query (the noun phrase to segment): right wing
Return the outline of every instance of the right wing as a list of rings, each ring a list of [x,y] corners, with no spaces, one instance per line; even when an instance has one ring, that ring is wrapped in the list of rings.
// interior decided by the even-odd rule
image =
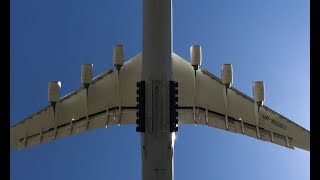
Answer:
[[[242,134],[261,140],[266,141],[290,148],[296,147],[310,151],[310,132],[307,130],[265,106],[260,107],[259,114],[255,109],[255,104],[254,100],[236,89],[232,87],[228,89],[227,102],[227,109],[225,105],[224,89],[225,87],[219,78],[205,70],[197,70],[195,79],[194,69],[189,62],[174,54],[173,55],[173,68],[174,78],[178,83],[178,87],[179,123],[186,124],[201,124],[207,126]]]
[[[10,149],[22,149],[58,139],[70,135],[116,124],[136,124],[136,82],[140,81],[141,73],[141,53],[125,63],[122,67],[119,74],[117,71],[110,70],[105,72],[94,78],[92,83],[89,87],[88,94],[88,99],[86,93],[86,89],[82,87],[74,91],[59,100],[56,106],[56,119],[54,116],[53,106],[48,106],[15,125],[10,128]]]

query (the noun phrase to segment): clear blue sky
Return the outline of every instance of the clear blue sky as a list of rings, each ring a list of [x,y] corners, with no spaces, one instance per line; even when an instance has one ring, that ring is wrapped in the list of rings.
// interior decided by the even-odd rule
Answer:
[[[189,56],[189,47],[193,44],[201,44],[203,52],[203,68],[219,76],[221,63],[232,63],[234,71],[234,87],[251,96],[251,82],[257,80],[264,80],[266,87],[266,105],[304,127],[310,129],[310,6],[309,0],[173,0],[173,51],[187,60]],[[10,112],[12,125],[47,105],[47,83],[51,80],[62,80],[62,96],[72,91],[80,86],[80,69],[82,63],[93,63],[95,76],[112,67],[112,46],[116,44],[125,44],[125,58],[129,59],[141,51],[142,43],[142,0],[15,0],[11,0],[10,16]],[[175,146],[175,163],[174,168],[176,180],[243,179],[275,180],[286,179],[295,180],[310,179],[310,153],[301,149],[292,150],[241,135],[201,126],[186,125],[180,126]],[[75,179],[82,180],[93,179],[98,180],[111,179],[115,180],[130,179],[141,180],[140,137],[135,131],[135,125],[105,128],[73,136],[18,152],[14,151],[10,154],[11,180],[26,179],[38,180]]]

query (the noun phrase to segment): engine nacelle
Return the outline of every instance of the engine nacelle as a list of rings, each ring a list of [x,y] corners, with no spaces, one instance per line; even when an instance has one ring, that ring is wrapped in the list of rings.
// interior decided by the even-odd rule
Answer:
[[[190,47],[190,58],[191,64],[194,68],[194,70],[198,70],[199,66],[200,64],[201,66],[202,61],[202,57],[201,46],[199,45],[194,45]]]
[[[124,49],[123,45],[117,45],[113,47],[113,63],[117,70],[120,70],[124,63]]]
[[[233,82],[233,73],[232,64],[223,64],[221,68],[221,78],[222,82],[225,86],[229,88]]]
[[[257,82],[253,82],[253,94],[255,102],[259,105],[257,106],[263,106],[263,102],[265,101],[264,84],[263,81],[255,81]]]
[[[50,81],[48,84],[48,101],[52,104],[54,104],[58,102],[60,98],[60,94],[61,82],[59,81]]]
[[[92,74],[93,64],[82,64],[81,71],[81,82],[84,86],[88,86],[91,82],[92,84],[93,72]]]

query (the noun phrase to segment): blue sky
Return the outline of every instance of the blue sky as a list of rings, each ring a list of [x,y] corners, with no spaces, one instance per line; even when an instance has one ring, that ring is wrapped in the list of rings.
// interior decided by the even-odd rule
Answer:
[[[310,2],[301,0],[270,0],[266,1],[256,0],[173,0],[173,51],[185,59],[189,59],[189,47],[194,44],[201,44],[203,53],[203,62],[202,67],[219,76],[221,63],[232,63],[234,71],[234,87],[251,96],[251,81],[261,80],[265,81],[266,91],[266,105],[309,130],[310,127]],[[80,86],[80,69],[82,63],[93,63],[95,76],[112,67],[112,45],[123,44],[125,48],[125,58],[129,59],[141,51],[142,43],[142,0],[118,0],[114,1],[100,0],[57,0],[53,1],[33,0],[11,0],[10,15],[10,124],[12,125],[47,105],[47,83],[51,80],[62,80],[62,96],[72,91]],[[237,134],[200,126],[187,125],[180,126],[175,146],[175,163],[174,168],[176,180],[213,179],[289,179],[293,180],[310,179],[310,153],[301,149],[292,150]],[[135,132],[135,125],[105,128],[73,136],[18,152],[11,152],[10,176],[12,180],[25,179],[115,179],[141,179],[140,135]]]

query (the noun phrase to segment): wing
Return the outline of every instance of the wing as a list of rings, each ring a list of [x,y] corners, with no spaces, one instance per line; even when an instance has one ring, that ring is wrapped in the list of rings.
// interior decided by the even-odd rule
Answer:
[[[93,79],[93,83],[89,86],[88,93],[88,97],[85,88],[80,88],[60,99],[56,106],[55,119],[54,116],[53,106],[48,106],[15,125],[10,128],[10,149],[22,149],[61,138],[70,135],[116,124],[136,124],[136,82],[140,80],[141,75],[141,54],[138,55],[126,62],[121,69],[119,75],[117,71],[110,70],[103,73]]]
[[[49,106],[32,115],[21,122],[10,128],[10,149],[22,149],[39,144],[55,140],[59,138],[93,129],[115,124],[135,124],[136,118],[136,82],[140,80],[141,66],[141,53],[125,63],[121,69],[120,74],[112,70],[103,73],[95,78],[89,88],[88,98],[87,98],[85,89],[81,88],[62,98],[57,105],[56,109],[56,118],[54,118],[53,107]],[[258,115],[255,115],[255,104],[253,99],[233,88],[228,89],[228,93],[227,100],[228,108],[225,108],[224,87],[220,79],[204,70],[198,71],[195,79],[193,69],[190,63],[173,53],[173,72],[174,78],[179,84],[179,123],[186,124],[201,124],[245,135],[291,148],[296,147],[310,151],[310,132],[265,106],[261,107]]]
[[[220,79],[212,74],[205,70],[198,70],[195,77],[193,68],[190,63],[173,53],[173,65],[175,82],[176,80],[179,85],[178,89],[179,107],[179,123],[186,124],[200,124],[221,129],[230,131],[236,133],[243,134],[255,138],[273,143],[290,148],[298,147],[299,148],[310,151],[310,132],[307,130],[265,106],[260,107],[258,112],[254,100],[241,92],[234,88],[229,88],[227,91],[227,97],[224,96],[225,88]]]

